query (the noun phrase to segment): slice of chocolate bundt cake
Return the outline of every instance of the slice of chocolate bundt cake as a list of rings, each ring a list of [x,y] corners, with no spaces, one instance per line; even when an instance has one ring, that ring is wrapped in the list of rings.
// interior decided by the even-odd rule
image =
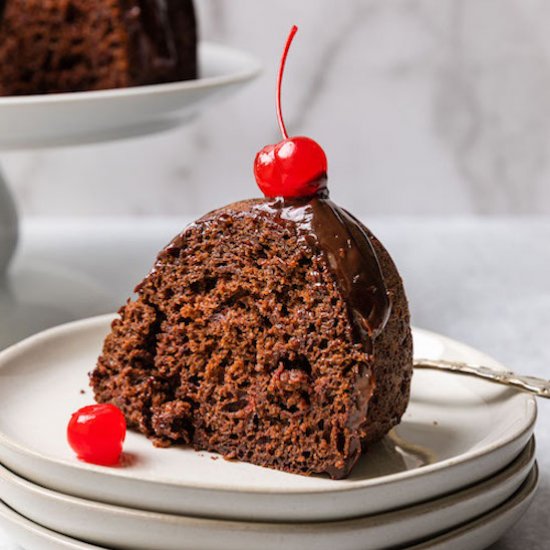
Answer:
[[[379,439],[399,421],[408,403],[412,370],[412,342],[407,301],[398,271],[383,246],[359,221],[327,199],[325,153],[315,141],[305,137],[288,138],[280,110],[280,81],[288,48],[297,28],[290,33],[279,74],[278,113],[284,141],[264,147],[256,157],[255,176],[267,198],[236,203],[211,213],[189,226],[161,252],[153,269],[136,290],[139,296],[122,307],[90,379],[97,402],[114,404],[123,411],[130,426],[146,434],[158,446],[185,443],[232,458],[299,474],[326,473],[335,478],[346,477],[368,444]]]
[[[12,95],[83,91],[169,82],[195,78],[197,74],[196,43],[196,25],[192,0],[0,0],[0,95]]]
[[[91,379],[97,401],[113,403],[125,413],[130,425],[148,435],[158,447],[183,442],[229,457],[277,469],[304,474],[325,472],[334,478],[346,477],[367,444],[380,438],[399,421],[407,405],[412,367],[412,346],[407,303],[399,274],[383,245],[356,220],[324,198],[300,200],[267,199],[242,202],[215,211],[190,226],[160,253],[153,270],[137,289],[138,298],[122,307]]]

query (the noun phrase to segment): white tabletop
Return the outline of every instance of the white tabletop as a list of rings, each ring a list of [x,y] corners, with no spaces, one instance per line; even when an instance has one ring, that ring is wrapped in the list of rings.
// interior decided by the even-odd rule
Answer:
[[[550,219],[391,219],[373,218],[368,224],[387,246],[399,267],[405,281],[415,325],[442,333],[470,344],[492,355],[514,370],[550,379]],[[67,220],[35,219],[23,224],[21,245],[7,281],[0,285],[0,348],[48,326],[117,309],[130,294],[131,289],[149,269],[156,253],[189,219],[65,219]],[[550,486],[547,475],[550,469],[550,403],[541,400],[537,428],[537,453],[542,480],[535,501],[523,519],[493,548],[497,550],[546,550],[550,536]],[[0,550],[16,550],[16,546],[0,531]]]

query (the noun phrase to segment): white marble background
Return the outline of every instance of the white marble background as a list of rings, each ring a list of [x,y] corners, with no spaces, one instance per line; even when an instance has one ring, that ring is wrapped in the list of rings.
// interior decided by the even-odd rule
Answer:
[[[250,166],[258,148],[278,139],[273,102],[275,74],[282,45],[292,22],[301,26],[286,73],[285,112],[290,133],[311,135],[323,144],[329,156],[332,197],[359,214],[550,214],[550,2],[546,0],[345,0],[197,0],[203,37],[247,49],[260,57],[266,67],[263,76],[239,96],[214,107],[191,126],[164,135],[120,143],[57,150],[3,154],[0,158],[24,215],[142,215],[157,214],[193,215],[233,200],[258,194]]]

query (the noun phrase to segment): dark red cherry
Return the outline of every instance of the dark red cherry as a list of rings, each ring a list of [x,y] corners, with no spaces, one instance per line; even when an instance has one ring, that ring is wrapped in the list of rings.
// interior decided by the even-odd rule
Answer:
[[[265,146],[256,156],[254,164],[254,173],[258,186],[267,197],[275,197],[280,196],[288,198],[306,197],[317,194],[326,189],[327,158],[321,146],[313,140],[307,137],[289,137],[284,122],[281,109],[281,90],[283,73],[289,49],[293,39],[298,29],[293,25],[284,48],[278,75],[276,101],[278,122],[284,139],[279,143]]]
[[[67,428],[67,437],[70,445],[80,459],[86,462],[105,466],[114,465],[119,462],[126,433],[126,422],[123,414],[116,406],[109,404],[96,404],[81,408],[72,415]]]
[[[255,177],[259,187],[267,197],[281,196],[290,198],[314,195],[326,187],[327,158],[323,150],[318,143],[307,137],[300,136],[286,139],[274,145],[269,145],[265,147],[257,154],[254,166]]]

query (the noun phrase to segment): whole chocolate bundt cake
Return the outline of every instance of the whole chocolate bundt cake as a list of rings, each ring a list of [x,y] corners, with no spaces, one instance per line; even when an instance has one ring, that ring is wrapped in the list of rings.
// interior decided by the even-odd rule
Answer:
[[[380,438],[399,421],[408,403],[412,363],[412,344],[407,303],[398,271],[384,247],[361,223],[326,199],[317,197],[305,200],[264,199],[237,203],[213,212],[189,226],[162,251],[150,275],[137,287],[138,298],[125,304],[113,326],[91,380],[97,401],[114,403],[124,412],[130,425],[148,435],[158,447],[184,442],[232,458],[286,471],[305,474],[326,472],[335,479],[346,476],[367,444]]]
[[[12,95],[83,91],[169,82],[195,78],[197,74],[196,43],[196,25],[192,0],[0,0],[0,95]]]

